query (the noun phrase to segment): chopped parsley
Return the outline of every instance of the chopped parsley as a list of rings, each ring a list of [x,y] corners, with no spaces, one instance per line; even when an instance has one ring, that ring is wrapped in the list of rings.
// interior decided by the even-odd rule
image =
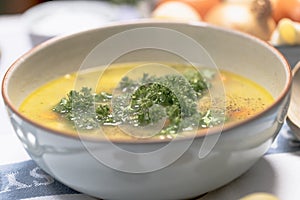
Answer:
[[[189,71],[182,76],[174,74],[158,77],[145,74],[138,80],[133,80],[128,77],[124,77],[121,81],[114,96],[105,92],[93,93],[91,88],[84,87],[79,91],[71,90],[66,97],[62,98],[53,110],[77,128],[84,130],[92,130],[106,125],[115,126],[122,124],[127,124],[134,127],[139,126],[144,126],[157,123],[161,120],[165,119],[165,123],[162,129],[158,134],[176,134],[186,130],[192,130],[200,128],[205,128],[217,125],[224,122],[223,117],[218,118],[217,115],[212,115],[212,110],[199,111],[198,105],[198,101],[208,89],[209,85],[199,72],[195,71]]]

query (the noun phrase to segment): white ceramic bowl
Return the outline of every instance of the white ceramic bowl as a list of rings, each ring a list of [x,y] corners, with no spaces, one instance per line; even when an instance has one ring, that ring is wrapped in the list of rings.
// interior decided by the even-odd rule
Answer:
[[[51,40],[33,49],[16,61],[7,72],[3,81],[2,93],[13,127],[28,153],[39,166],[58,180],[76,190],[94,196],[105,199],[185,199],[195,197],[215,189],[228,183],[241,175],[257,162],[268,149],[283,124],[289,103],[291,80],[291,74],[289,66],[284,57],[275,49],[263,41],[247,35],[203,24],[194,24],[159,22],[140,22],[105,27]],[[139,156],[126,155],[123,157],[119,150],[114,147],[107,141],[98,141],[72,136],[54,131],[29,119],[18,112],[19,105],[28,94],[41,85],[54,78],[78,70],[84,60],[99,43],[105,43],[106,39],[118,33],[135,30],[147,30],[153,29],[174,30],[183,34],[204,47],[219,67],[237,73],[253,80],[266,88],[275,97],[275,102],[264,111],[246,120],[231,126],[225,126],[221,134],[218,134],[219,129],[214,129],[209,136],[197,136],[193,139],[189,138],[178,140],[166,151],[145,160],[141,152],[148,152],[167,145],[167,142],[148,141],[143,143],[135,142],[116,142],[117,146],[132,152],[137,152]],[[108,63],[113,54],[123,48],[133,46],[140,42],[144,45],[142,32],[139,37],[129,37],[125,40],[119,40],[119,45],[110,46],[108,41],[106,51],[90,57],[87,65],[91,66]],[[143,51],[138,56],[135,54],[126,56],[127,61],[175,61],[155,50],[146,55]],[[158,45],[164,43],[169,40],[166,35],[152,33]],[[181,157],[168,163],[168,158],[176,154],[177,150],[187,146]],[[178,48],[189,45],[179,43],[173,48]],[[103,156],[104,162],[96,156],[97,152]],[[209,150],[204,155],[202,150]],[[124,170],[115,170],[120,167]]]

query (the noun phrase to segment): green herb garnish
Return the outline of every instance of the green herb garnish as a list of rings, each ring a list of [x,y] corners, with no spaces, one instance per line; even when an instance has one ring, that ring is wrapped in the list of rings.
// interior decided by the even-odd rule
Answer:
[[[89,130],[98,128],[103,125],[112,125],[127,124],[134,127],[140,127],[157,123],[159,120],[166,119],[164,126],[159,134],[176,134],[185,130],[192,130],[196,128],[205,128],[217,125],[223,122],[221,114],[219,118],[212,114],[211,110],[206,110],[202,112],[198,110],[198,101],[208,89],[208,84],[198,71],[189,71],[182,76],[178,75],[168,75],[160,77],[152,76],[144,74],[142,78],[138,80],[133,80],[128,77],[124,77],[120,83],[115,96],[102,92],[98,94],[92,93],[92,89],[84,87],[79,91],[73,90],[54,107],[53,111],[59,114],[73,124],[77,128],[84,130]]]

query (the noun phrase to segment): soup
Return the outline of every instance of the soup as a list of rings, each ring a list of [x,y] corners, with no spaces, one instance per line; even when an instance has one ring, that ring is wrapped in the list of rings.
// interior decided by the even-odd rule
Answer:
[[[21,113],[33,120],[50,128],[70,134],[84,134],[94,137],[101,137],[105,135],[112,139],[137,139],[158,138],[163,139],[184,136],[193,131],[237,122],[248,118],[262,111],[274,101],[272,96],[261,86],[246,78],[228,71],[219,71],[209,68],[196,68],[190,65],[180,64],[169,64],[164,68],[158,64],[125,63],[121,64],[115,64],[104,70],[103,67],[97,67],[60,77],[42,86],[33,92],[24,100],[19,109]],[[144,66],[139,70],[138,66]]]

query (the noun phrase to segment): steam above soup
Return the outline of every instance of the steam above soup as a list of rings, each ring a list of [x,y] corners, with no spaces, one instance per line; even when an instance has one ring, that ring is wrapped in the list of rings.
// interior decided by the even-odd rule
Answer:
[[[50,128],[72,134],[80,133],[100,137],[104,134],[110,138],[125,139],[142,139],[156,137],[163,139],[186,135],[189,132],[235,122],[246,119],[262,111],[273,102],[272,96],[262,87],[252,81],[231,72],[206,68],[196,68],[190,65],[180,64],[168,64],[167,69],[158,64],[124,63],[126,64],[115,64],[107,68],[99,67],[70,74],[58,78],[40,87],[27,97],[19,108],[20,112],[29,118]]]

